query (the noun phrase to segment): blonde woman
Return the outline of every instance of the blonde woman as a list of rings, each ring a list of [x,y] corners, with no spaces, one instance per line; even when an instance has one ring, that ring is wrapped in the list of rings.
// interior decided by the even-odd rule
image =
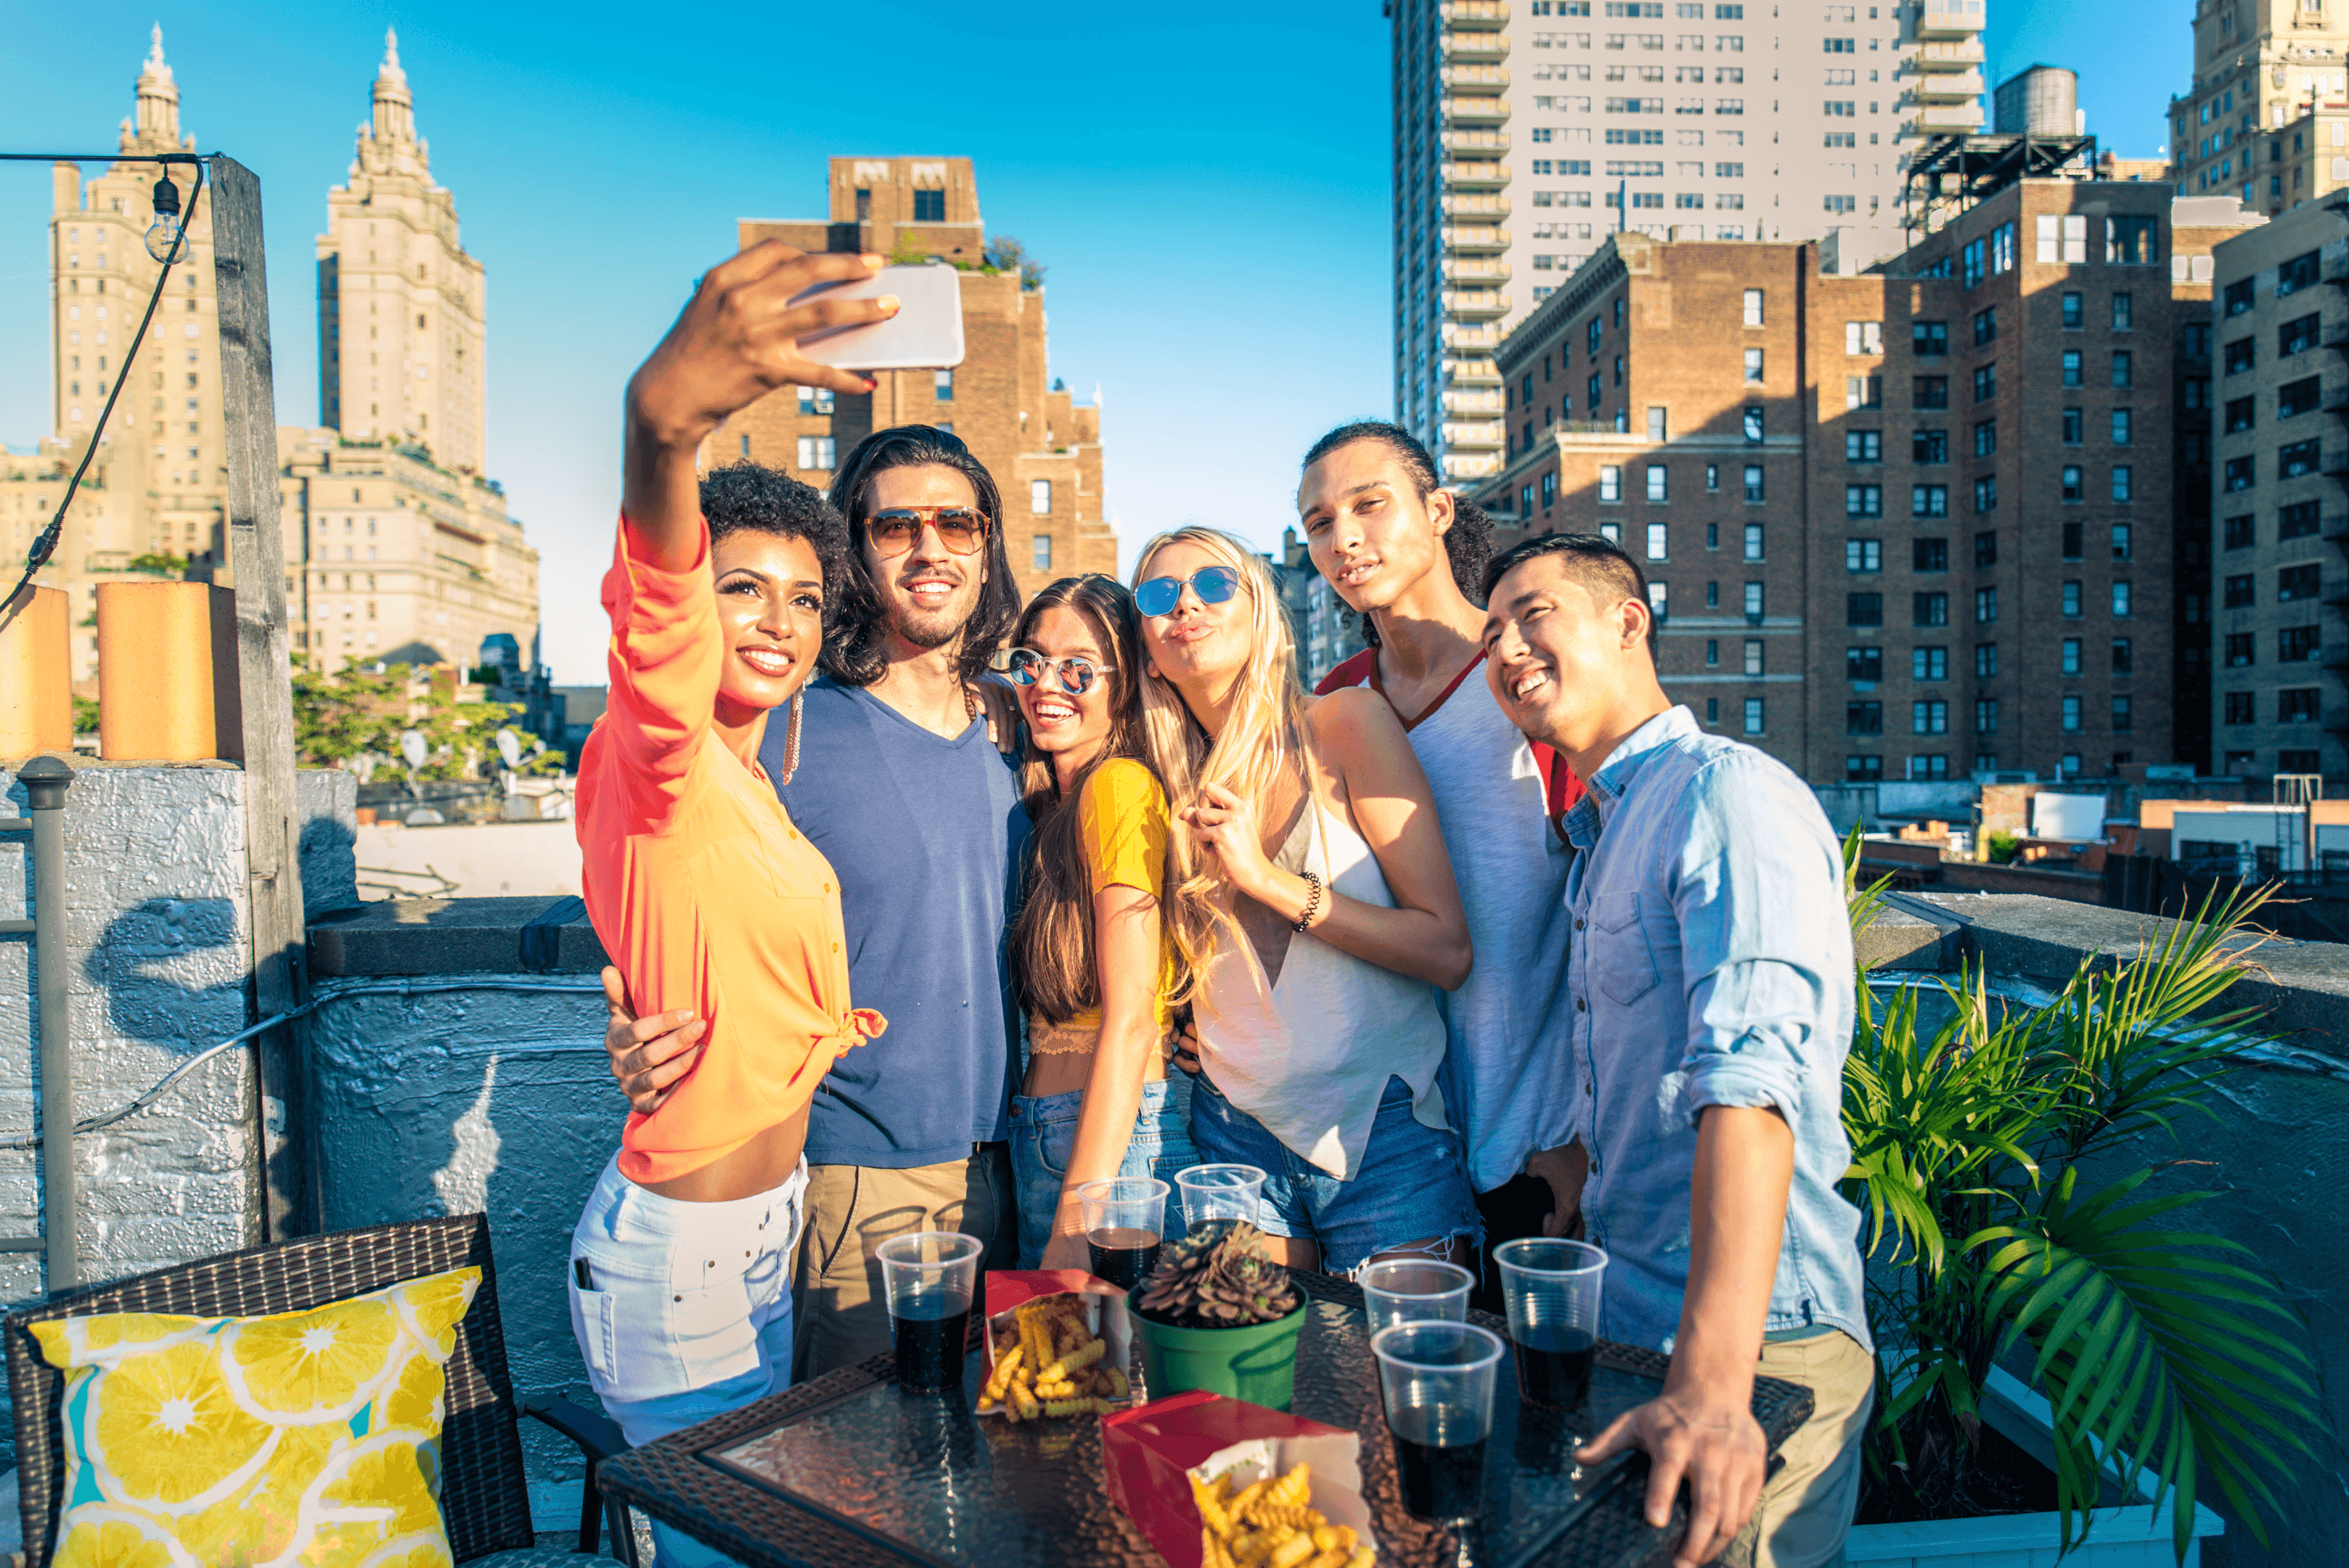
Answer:
[[[1152,758],[1176,809],[1170,846],[1176,887],[1169,923],[1177,948],[1195,974],[1194,1140],[1204,1160],[1251,1164],[1268,1171],[1263,1221],[1292,1266],[1344,1273],[1373,1256],[1416,1251],[1469,1263],[1481,1235],[1459,1135],[1449,1127],[1436,1079],[1447,1042],[1436,991],[1458,988],[1471,970],[1472,944],[1427,781],[1392,709],[1367,689],[1308,698],[1295,677],[1293,639],[1268,567],[1238,540],[1196,526],[1158,536],[1143,549],[1134,576],[1147,680],[1180,699],[1150,705]]]
[[[1012,1103],[1011,1154],[1019,1201],[1022,1268],[1092,1267],[1077,1192],[1086,1182],[1120,1176],[1165,1179],[1199,1161],[1189,1138],[1190,1084],[1166,1068],[1173,1044],[1172,1002],[1188,979],[1164,929],[1171,816],[1164,790],[1146,762],[1138,619],[1128,590],[1112,577],[1092,574],[1054,581],[1029,602],[1014,632],[1007,666],[1026,722],[1023,788],[1031,826],[1022,901],[1009,936],[1011,971],[1029,1024],[1030,1056],[1020,1091]],[[1174,1241],[1185,1232],[1180,1212],[1170,1206],[1162,1239]]]

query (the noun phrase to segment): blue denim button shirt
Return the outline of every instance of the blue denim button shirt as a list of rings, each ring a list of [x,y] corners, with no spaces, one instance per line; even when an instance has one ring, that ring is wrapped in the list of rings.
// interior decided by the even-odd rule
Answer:
[[[1835,1190],[1850,1160],[1839,1116],[1842,1069],[1854,1028],[1854,967],[1838,844],[1810,789],[1781,763],[1752,747],[1702,732],[1686,706],[1676,706],[1640,727],[1611,753],[1563,826],[1577,853],[1567,879],[1567,905],[1574,928],[1568,971],[1573,1069],[1580,1080],[1578,1133],[1591,1157],[1583,1206],[1589,1241],[1609,1251],[1600,1323],[1602,1336],[1669,1352],[1676,1337],[1690,1262],[1691,1188],[1698,1114],[1708,1106],[1776,1106],[1795,1133],[1795,1168],[1766,1332],[1837,1327],[1868,1345],[1857,1210]]]

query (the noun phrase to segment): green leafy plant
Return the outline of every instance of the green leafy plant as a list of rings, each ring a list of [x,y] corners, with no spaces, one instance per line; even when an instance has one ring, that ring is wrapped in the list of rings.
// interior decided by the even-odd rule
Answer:
[[[454,780],[486,776],[501,768],[493,738],[499,729],[524,710],[518,704],[457,701],[425,673],[401,663],[382,667],[351,665],[329,673],[299,652],[292,656],[295,740],[303,766],[361,768],[368,758],[405,773],[398,742],[402,732],[413,728],[424,736],[428,758],[414,773],[419,780]],[[517,773],[536,774],[560,770],[561,753],[548,752],[525,760]],[[538,737],[517,731],[526,752]]]
[[[2255,1034],[2253,1009],[2214,1010],[2251,963],[2244,929],[2268,895],[2257,891],[2209,901],[2130,961],[2101,972],[2086,961],[2044,1006],[2010,1004],[1973,969],[1940,991],[1949,1019],[1927,1034],[1916,987],[1877,997],[1862,974],[1842,1116],[1854,1151],[1845,1190],[1863,1210],[1870,1251],[1894,1280],[1870,1291],[1880,1382],[1868,1442],[1870,1480],[1894,1518],[1961,1517],[1970,1512],[1983,1388],[1998,1355],[2020,1345],[2032,1354],[2031,1378],[2052,1405],[2061,1550],[2085,1539],[2108,1459],[2128,1491],[2149,1472],[2156,1503],[2173,1496],[2174,1546],[2183,1562],[2197,1496],[2216,1489],[2261,1541],[2279,1502],[2268,1478],[2289,1470],[2320,1420],[2306,1324],[2250,1250],[2223,1237],[2173,1227],[2211,1191],[2144,1194],[2146,1183],[2181,1159],[2142,1165],[2092,1192],[2081,1191],[2083,1162],[2121,1156],[2139,1134],[2176,1136],[2181,1114],[2212,1115],[2203,1101]]]
[[[1985,835],[1983,842],[1989,860],[1999,865],[2013,862],[2020,849],[2020,840],[2018,835],[2002,831],[1993,831]]]
[[[100,706],[96,700],[76,696],[72,700],[74,732],[78,734],[94,734],[99,730]]]
[[[149,553],[136,556],[129,564],[128,570],[176,578],[184,576],[189,563],[186,557],[168,553]]]

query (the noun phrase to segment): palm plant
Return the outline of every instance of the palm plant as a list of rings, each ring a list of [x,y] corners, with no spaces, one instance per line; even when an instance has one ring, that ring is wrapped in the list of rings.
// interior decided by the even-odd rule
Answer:
[[[1846,1069],[1843,1120],[1854,1151],[1845,1191],[1863,1210],[1870,1251],[1895,1282],[1871,1289],[1880,1385],[1869,1440],[1870,1474],[1904,1517],[1963,1511],[1977,1446],[1982,1390],[1997,1356],[2020,1343],[2033,1353],[2032,1378],[2052,1405],[2061,1549],[2085,1537],[2106,1460],[2123,1466],[2125,1492],[2149,1472],[2157,1508],[2172,1492],[2176,1551],[2184,1559],[2198,1493],[2216,1489],[2264,1544],[2263,1515],[2279,1507],[2269,1476],[2286,1469],[2320,1417],[2304,1323],[2248,1248],[2220,1236],[2168,1228],[2210,1191],[2142,1195],[2146,1182],[2175,1160],[2143,1166],[2084,1196],[2081,1168],[2144,1132],[2177,1135],[2181,1113],[2212,1114],[2202,1102],[2253,1034],[2253,1010],[2211,1011],[2251,964],[2240,933],[2266,893],[2215,898],[2131,961],[2101,973],[2086,961],[2045,1005],[2010,1005],[1975,968],[1939,988],[1951,1016],[1927,1037],[1920,1022],[1920,991],[1904,984],[1879,1000],[1862,973],[1855,1038]],[[1854,896],[1855,928],[1871,919],[1882,883]]]

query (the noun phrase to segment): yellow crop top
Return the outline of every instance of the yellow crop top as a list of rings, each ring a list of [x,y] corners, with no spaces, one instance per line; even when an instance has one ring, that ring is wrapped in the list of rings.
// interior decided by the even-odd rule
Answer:
[[[1127,886],[1162,898],[1171,814],[1165,793],[1149,766],[1131,758],[1115,758],[1100,764],[1085,781],[1079,801],[1079,838],[1086,857],[1091,889],[1095,896],[1110,886]],[[1170,941],[1163,940],[1154,1012],[1163,1035],[1171,1026],[1171,1011],[1165,999],[1176,983],[1176,955]],[[1101,1009],[1088,1009],[1056,1027],[1061,1031],[1099,1030],[1103,1018]]]

